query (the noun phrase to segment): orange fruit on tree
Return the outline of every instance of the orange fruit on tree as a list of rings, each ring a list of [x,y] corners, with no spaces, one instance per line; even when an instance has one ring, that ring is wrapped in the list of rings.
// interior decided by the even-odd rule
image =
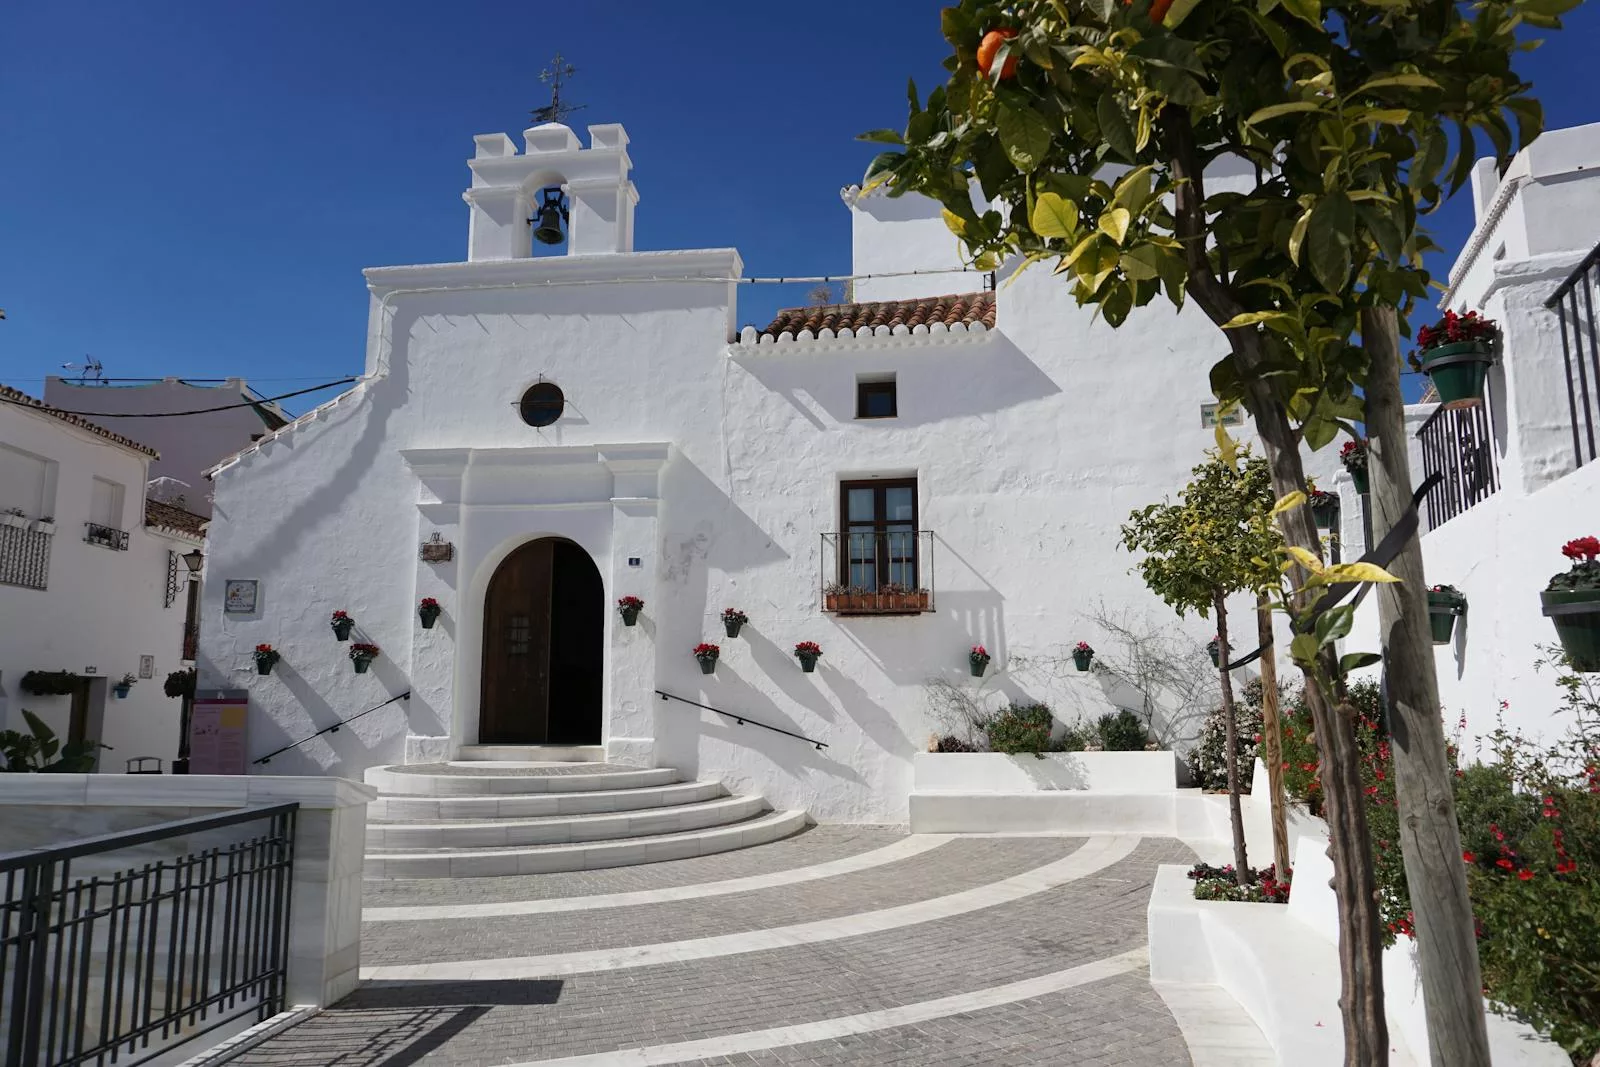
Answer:
[[[1173,0],[1154,0],[1150,12],[1150,16],[1152,23],[1158,23],[1162,22],[1172,4]]]
[[[1016,29],[1002,28],[988,31],[983,37],[977,51],[977,59],[979,70],[985,77],[989,78],[995,57],[1006,40],[1017,37]],[[1000,75],[1002,80],[1014,78],[1017,65],[1017,57],[1013,54],[1008,56],[1002,67]]]

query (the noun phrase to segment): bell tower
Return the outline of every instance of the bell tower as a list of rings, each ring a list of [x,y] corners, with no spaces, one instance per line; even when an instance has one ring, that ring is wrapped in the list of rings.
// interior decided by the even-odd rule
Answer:
[[[468,162],[473,180],[463,196],[470,210],[468,262],[529,258],[534,252],[533,232],[540,231],[540,247],[563,248],[567,256],[633,252],[633,222],[638,193],[630,178],[631,162],[627,151],[628,137],[621,124],[588,125],[589,146],[585,148],[573,130],[558,121],[537,124],[523,132],[525,149],[520,155],[512,138],[502,133],[476,135],[474,157]]]

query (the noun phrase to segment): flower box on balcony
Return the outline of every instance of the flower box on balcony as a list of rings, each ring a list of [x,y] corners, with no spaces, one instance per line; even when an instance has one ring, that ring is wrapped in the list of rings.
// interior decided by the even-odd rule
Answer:
[[[932,611],[932,595],[928,589],[906,590],[885,587],[876,591],[853,589],[824,593],[824,611],[845,615],[894,614],[914,614]]]

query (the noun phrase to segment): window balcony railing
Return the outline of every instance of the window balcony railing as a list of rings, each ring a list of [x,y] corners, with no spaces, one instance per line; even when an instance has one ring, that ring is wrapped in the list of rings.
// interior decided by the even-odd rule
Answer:
[[[53,538],[49,532],[8,524],[0,524],[0,584],[43,590],[47,588],[51,545]]]
[[[128,548],[129,532],[91,522],[85,524],[84,542],[119,551],[126,551]]]
[[[840,615],[877,615],[916,614],[935,611],[933,535],[929,530],[892,529],[822,533],[821,588],[821,610]]]
[[[1596,247],[1576,268],[1545,303],[1545,307],[1557,311],[1563,352],[1575,466],[1597,459],[1597,424],[1600,420],[1600,335],[1595,308],[1596,289],[1600,287],[1600,247]]]
[[[1442,406],[1433,412],[1417,433],[1420,442],[1424,478],[1439,473],[1443,480],[1430,490],[1426,498],[1429,529],[1434,529],[1494,494],[1499,487],[1497,457],[1488,405],[1486,401],[1474,407],[1448,409]]]

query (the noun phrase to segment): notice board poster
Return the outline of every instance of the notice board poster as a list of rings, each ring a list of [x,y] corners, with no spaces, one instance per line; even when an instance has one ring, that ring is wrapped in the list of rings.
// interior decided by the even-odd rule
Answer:
[[[193,706],[190,729],[190,775],[212,774],[225,775],[246,774],[246,727],[248,715],[248,690],[228,691],[198,691]]]

